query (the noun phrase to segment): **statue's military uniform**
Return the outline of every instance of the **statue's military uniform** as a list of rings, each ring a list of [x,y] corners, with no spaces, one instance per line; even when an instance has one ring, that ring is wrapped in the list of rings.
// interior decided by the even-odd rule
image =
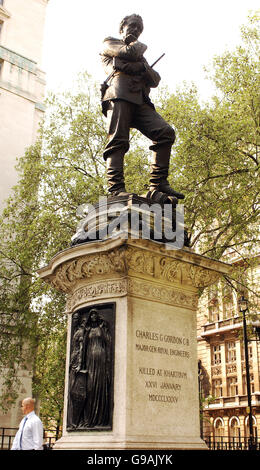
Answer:
[[[109,139],[104,151],[104,158],[107,162],[107,173],[110,193],[117,194],[125,191],[123,171],[124,154],[129,150],[129,128],[136,128],[153,142],[150,148],[153,152],[153,159],[151,169],[150,188],[160,189],[163,184],[168,185],[167,178],[171,148],[175,138],[175,133],[173,129],[156,111],[149,97],[150,89],[158,86],[160,79],[159,74],[150,67],[143,55],[147,47],[139,41],[134,41],[128,45],[122,40],[109,37],[104,40],[104,46],[101,56],[103,65],[107,75],[114,73],[102,98],[103,109],[108,118],[108,129]]]

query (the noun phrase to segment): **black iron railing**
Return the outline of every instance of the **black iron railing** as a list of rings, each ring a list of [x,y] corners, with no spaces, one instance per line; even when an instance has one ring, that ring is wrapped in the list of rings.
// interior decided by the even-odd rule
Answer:
[[[4,427],[0,428],[0,449],[3,450],[8,450],[11,448],[13,440],[17,431],[17,428],[2,428]]]
[[[0,427],[0,450],[10,450],[12,446],[13,441],[18,428],[10,428]],[[44,449],[48,450],[52,448],[56,440],[56,430],[50,430],[44,430]]]
[[[208,437],[204,439],[210,451],[211,450],[248,450],[260,450],[260,439],[254,438],[252,443],[249,437],[242,438],[240,437],[232,437],[228,438],[219,436],[221,437],[214,438]]]
[[[206,444],[209,450],[221,450],[225,451],[232,450],[260,450],[260,438],[255,438],[252,443],[248,437],[243,438],[239,437],[231,437],[229,438],[220,436],[215,438],[209,437],[204,438]],[[19,428],[8,428],[0,427],[0,450],[10,450],[12,445],[13,440],[18,429]],[[44,447],[46,450],[50,449],[51,450],[56,440],[56,430],[44,430]]]

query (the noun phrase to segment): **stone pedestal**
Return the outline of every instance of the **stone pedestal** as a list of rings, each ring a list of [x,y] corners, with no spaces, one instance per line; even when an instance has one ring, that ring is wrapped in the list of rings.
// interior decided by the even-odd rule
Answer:
[[[150,240],[136,239],[137,240],[117,238],[83,244],[68,249],[56,255],[47,267],[39,270],[39,276],[57,289],[67,294],[68,334],[63,436],[55,444],[55,449],[200,449],[207,448],[200,437],[198,379],[196,313],[199,289],[215,282],[222,275],[229,271],[230,266],[193,253],[189,248],[175,250],[167,249],[165,244]],[[68,388],[71,347],[72,315],[76,312],[88,314],[92,306],[96,307],[110,329],[112,343],[110,420],[107,427],[76,429],[68,428]],[[114,312],[114,325],[110,317],[106,316],[108,311]]]

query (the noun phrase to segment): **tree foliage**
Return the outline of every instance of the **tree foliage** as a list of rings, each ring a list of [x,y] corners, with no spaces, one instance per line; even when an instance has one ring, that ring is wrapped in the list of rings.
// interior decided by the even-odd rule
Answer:
[[[48,263],[54,254],[68,247],[78,224],[77,209],[83,203],[95,203],[101,195],[107,195],[106,170],[102,155],[106,140],[106,124],[101,112],[97,86],[87,74],[82,74],[76,90],[48,96],[46,118],[40,130],[38,141],[19,159],[18,168],[20,179],[7,203],[1,222],[0,253],[0,305],[2,332],[0,339],[1,367],[4,379],[1,402],[1,407],[7,409],[16,397],[19,386],[19,369],[26,368],[33,371],[34,392],[40,399],[45,426],[51,422],[60,425],[63,396],[66,316],[64,296],[38,280],[36,270]],[[185,193],[185,221],[191,236],[191,249],[221,260],[233,249],[243,255],[245,246],[248,253],[255,246],[259,235],[257,224],[259,213],[259,122],[260,118],[259,73],[259,18],[253,17],[249,25],[242,28],[243,44],[233,51],[214,58],[211,73],[217,91],[211,102],[201,105],[196,87],[187,85],[172,94],[163,89],[156,99],[159,111],[176,130],[177,140],[174,146],[169,179],[175,188]],[[143,195],[148,180],[149,162],[148,142],[132,131],[131,148],[126,157],[125,179],[128,190]]]
[[[165,96],[160,105],[166,119],[176,127],[178,136],[172,167],[173,178],[178,186],[186,195],[185,203],[186,223],[192,234],[191,247],[199,249],[201,253],[220,259],[232,249],[241,250],[245,245],[249,251],[259,239],[257,224],[259,215],[259,170],[260,94],[259,59],[259,17],[254,17],[250,26],[242,28],[243,46],[239,46],[236,50],[214,58],[211,73],[217,92],[210,102],[202,106],[199,102],[198,94],[195,87],[186,87],[170,97]]]

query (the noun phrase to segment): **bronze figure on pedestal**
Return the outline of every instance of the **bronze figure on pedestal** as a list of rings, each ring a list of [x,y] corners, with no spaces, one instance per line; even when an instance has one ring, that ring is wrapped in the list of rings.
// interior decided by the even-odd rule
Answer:
[[[149,190],[146,197],[151,197],[153,192],[159,192],[167,195],[175,199],[176,203],[185,196],[171,188],[167,179],[168,175],[171,149],[175,139],[175,131],[157,112],[149,97],[150,89],[157,87],[160,81],[160,76],[148,63],[144,56],[147,46],[139,41],[138,39],[143,30],[143,21],[139,15],[133,14],[121,20],[120,29],[121,39],[106,37],[101,57],[105,71],[109,77],[102,89],[102,109],[108,120],[108,142],[104,150],[104,158],[107,164],[107,173],[110,196],[116,196],[127,195],[124,180],[124,156],[129,148],[129,128],[136,128],[153,142],[150,148],[153,152],[153,156],[151,168]]]

